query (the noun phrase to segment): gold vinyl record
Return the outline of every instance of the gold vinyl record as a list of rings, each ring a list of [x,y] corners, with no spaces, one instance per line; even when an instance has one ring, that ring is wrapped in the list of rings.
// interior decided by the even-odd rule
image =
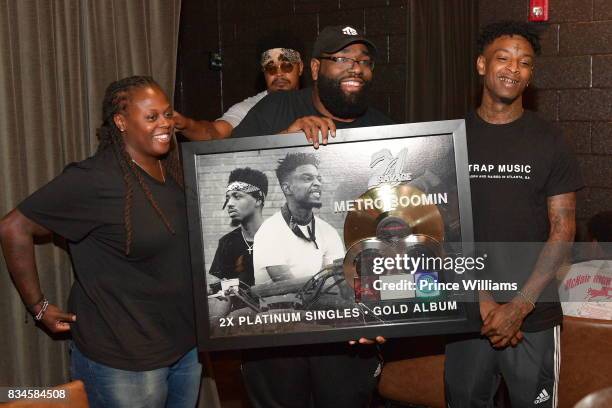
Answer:
[[[344,237],[346,248],[350,248],[355,242],[365,238],[375,238],[384,239],[389,236],[399,238],[412,234],[420,234],[429,236],[442,243],[444,239],[444,225],[442,217],[437,205],[439,197],[436,193],[428,194],[408,184],[391,185],[383,184],[367,191],[356,200],[351,203],[344,225]]]

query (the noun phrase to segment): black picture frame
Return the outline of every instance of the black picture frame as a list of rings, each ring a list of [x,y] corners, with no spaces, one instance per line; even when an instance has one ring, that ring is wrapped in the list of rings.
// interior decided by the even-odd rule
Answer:
[[[196,310],[198,346],[200,350],[219,350],[266,347],[344,341],[351,339],[381,335],[391,338],[457,333],[474,332],[479,331],[479,317],[475,293],[464,293],[460,303],[462,312],[457,316],[380,325],[369,325],[335,328],[323,330],[277,333],[216,336],[211,333],[207,296],[206,265],[214,254],[206,252],[203,226],[207,220],[204,206],[206,199],[213,192],[201,191],[200,185],[209,178],[198,169],[198,163],[207,163],[216,160],[228,164],[236,154],[256,153],[263,156],[276,154],[294,149],[316,152],[306,140],[303,133],[290,134],[196,142],[186,142],[181,145],[185,184],[190,248]],[[338,130],[327,146],[321,146],[317,151],[324,152],[328,149],[340,149],[350,156],[358,144],[371,142],[389,146],[417,139],[421,141],[444,140],[452,147],[452,157],[459,219],[460,245],[462,253],[468,255],[473,253],[473,234],[467,149],[464,120],[440,121]],[[227,179],[220,179],[217,184],[227,186]],[[244,167],[242,162],[237,162],[233,167]],[[277,180],[269,177],[271,186]],[[430,158],[432,166],[437,166],[434,159]],[[219,210],[223,203],[218,202]]]

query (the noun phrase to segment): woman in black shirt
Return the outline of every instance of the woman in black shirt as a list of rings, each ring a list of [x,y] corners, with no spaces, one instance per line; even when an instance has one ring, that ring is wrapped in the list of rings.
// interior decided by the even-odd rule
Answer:
[[[174,132],[173,111],[164,92],[150,77],[135,76],[116,81],[107,88],[103,104],[103,121],[100,131],[100,145],[95,155],[83,161],[68,165],[60,175],[27,198],[0,222],[0,237],[8,269],[23,300],[34,317],[52,332],[70,331],[73,338],[71,357],[72,378],[84,380],[91,407],[195,407],[201,370],[195,347],[194,315],[183,182]],[[70,293],[67,313],[48,301],[40,288],[33,250],[33,238],[52,233],[63,236],[68,243],[76,278]]]

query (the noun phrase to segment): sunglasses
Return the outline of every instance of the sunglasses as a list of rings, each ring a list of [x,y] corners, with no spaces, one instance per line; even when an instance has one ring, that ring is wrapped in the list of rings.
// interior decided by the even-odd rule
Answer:
[[[295,66],[295,65],[289,62],[284,61],[277,65],[271,63],[266,65],[262,68],[265,73],[269,75],[275,75],[279,72],[279,68],[282,73],[290,73],[294,70]]]

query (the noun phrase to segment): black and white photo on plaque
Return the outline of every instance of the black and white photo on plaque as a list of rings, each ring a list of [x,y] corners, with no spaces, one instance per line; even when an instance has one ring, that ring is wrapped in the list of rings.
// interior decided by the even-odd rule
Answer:
[[[316,150],[306,143],[303,134],[261,136],[247,139],[184,143],[183,153],[198,327],[199,346],[204,349],[224,349],[339,341],[378,335],[396,337],[474,331],[473,312],[466,304],[473,292],[436,290],[437,282],[453,282],[465,278],[452,261],[468,254],[472,235],[467,155],[463,120],[339,130],[330,143]]]

